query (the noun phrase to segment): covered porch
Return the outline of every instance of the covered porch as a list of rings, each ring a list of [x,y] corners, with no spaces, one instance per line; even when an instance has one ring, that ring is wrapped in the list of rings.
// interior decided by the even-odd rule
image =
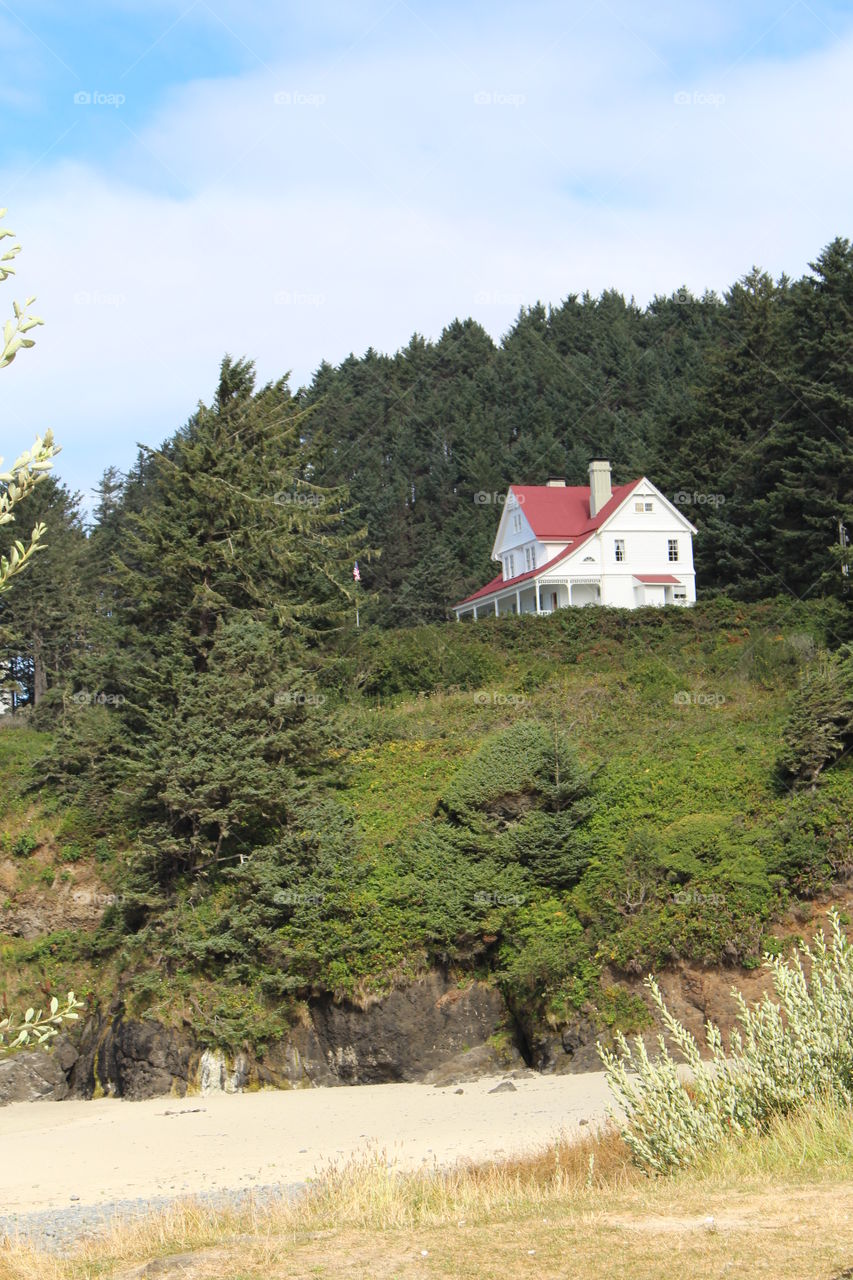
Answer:
[[[601,589],[600,578],[581,577],[564,577],[535,580],[497,591],[483,598],[456,609],[457,620],[524,614],[548,615],[561,608],[601,604]]]

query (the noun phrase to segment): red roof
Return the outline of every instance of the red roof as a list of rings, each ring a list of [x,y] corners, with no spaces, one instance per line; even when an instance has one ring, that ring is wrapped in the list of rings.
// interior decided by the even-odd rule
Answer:
[[[512,485],[509,490],[516,498],[536,537],[541,540],[567,541],[595,530],[609,517],[640,481],[636,480],[631,483],[613,487],[611,499],[593,519],[590,515],[590,491],[588,486],[536,486]]]
[[[679,579],[669,574],[633,574],[634,580],[647,584],[671,584],[682,585]]]
[[[488,584],[459,603],[467,604],[500,588],[507,588],[535,577],[565,558],[586,540],[591,535],[588,534],[571,546],[562,550],[550,560],[535,569],[529,570],[510,579],[503,579],[500,574]]]
[[[544,541],[554,540],[570,544],[545,563],[510,579],[504,579],[499,575],[486,585],[460,602],[455,607],[473,602],[498,590],[508,588],[537,576],[575,552],[625,500],[640,481],[636,480],[627,484],[613,487],[611,499],[594,518],[590,516],[589,501],[590,491],[588,486],[532,486],[512,485],[509,490],[516,498],[537,539]]]

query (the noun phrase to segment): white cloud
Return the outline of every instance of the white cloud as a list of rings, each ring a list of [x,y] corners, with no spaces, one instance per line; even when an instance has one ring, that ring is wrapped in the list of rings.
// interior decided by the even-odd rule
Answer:
[[[74,485],[89,485],[111,460],[127,465],[138,438],[155,444],[182,423],[200,396],[210,396],[222,352],[255,357],[265,379],[293,368],[296,382],[306,380],[323,357],[335,361],[369,346],[394,350],[416,330],[434,337],[455,315],[474,315],[498,338],[523,303],[614,286],[642,301],[680,286],[724,288],[753,263],[797,275],[830,237],[845,232],[853,195],[849,77],[851,40],[786,62],[753,59],[680,78],[635,34],[611,23],[583,25],[547,46],[538,37],[470,41],[448,53],[445,37],[406,38],[392,58],[363,48],[330,67],[319,61],[292,62],[229,80],[197,82],[170,96],[144,128],[130,135],[115,108],[114,150],[98,164],[42,163],[9,195],[10,219],[24,244],[14,296],[35,293],[47,322],[36,347],[2,375],[8,455],[34,431],[52,424],[66,445],[60,470]]]

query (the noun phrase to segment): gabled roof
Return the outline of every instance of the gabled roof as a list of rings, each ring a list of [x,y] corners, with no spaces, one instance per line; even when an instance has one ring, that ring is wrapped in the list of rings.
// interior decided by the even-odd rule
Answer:
[[[508,579],[498,575],[482,588],[451,607],[456,609],[535,578],[570,557],[614,514],[644,480],[672,512],[695,534],[696,528],[644,476],[629,483],[612,487],[612,497],[595,517],[589,517],[589,486],[537,486],[511,485],[510,489],[537,539],[544,542],[552,541],[565,544],[557,554],[545,563]],[[680,584],[681,580],[669,574],[631,575],[638,581],[648,584],[655,583]],[[503,521],[509,508],[508,504],[504,508]]]
[[[614,513],[642,480],[638,479],[629,483],[613,487],[611,500],[592,518],[589,505],[590,491],[589,486],[538,486],[510,485],[510,491],[515,497],[536,538],[541,541],[559,541],[569,544],[548,561],[537,567],[505,580],[499,575],[485,586],[452,607],[457,608],[489,595],[499,589],[506,589],[533,578],[570,556]]]
[[[611,499],[594,518],[590,516],[590,490],[588,486],[546,486],[510,485],[510,491],[516,498],[537,539],[544,541],[567,541],[595,531],[618,507],[639,483],[640,479],[613,487]]]
[[[475,601],[499,589],[508,588],[536,577],[574,552],[579,543],[563,549],[548,561],[534,569],[529,570],[517,575],[510,579],[503,579],[500,574],[488,584],[458,603],[455,607]],[[580,541],[585,541],[589,534]]]

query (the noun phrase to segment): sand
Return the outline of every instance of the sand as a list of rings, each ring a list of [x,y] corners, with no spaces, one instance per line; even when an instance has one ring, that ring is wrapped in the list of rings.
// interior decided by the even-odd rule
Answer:
[[[0,1203],[5,1213],[64,1208],[73,1203],[100,1204],[117,1198],[188,1194],[302,1182],[332,1162],[378,1145],[403,1167],[509,1155],[542,1146],[562,1132],[577,1135],[581,1118],[593,1125],[603,1119],[610,1098],[602,1073],[560,1076],[525,1076],[514,1080],[516,1092],[490,1093],[500,1077],[440,1089],[422,1084],[398,1084],[178,1098],[164,1097],[138,1102],[111,1099],[13,1104],[0,1109],[0,1141],[8,1156],[0,1165]]]

